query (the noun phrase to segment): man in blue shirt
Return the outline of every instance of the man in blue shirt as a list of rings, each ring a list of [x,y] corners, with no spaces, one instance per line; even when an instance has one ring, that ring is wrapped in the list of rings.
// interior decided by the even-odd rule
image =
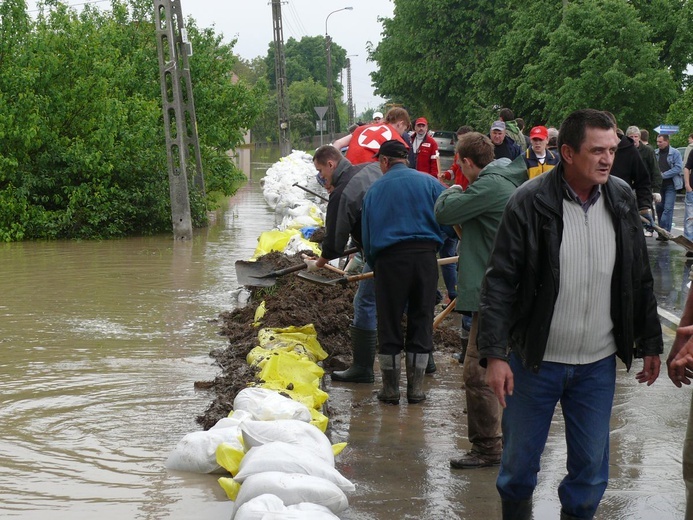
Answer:
[[[401,356],[402,349],[406,352],[407,398],[409,403],[418,403],[426,399],[423,389],[424,373],[432,347],[433,321],[438,275],[436,254],[446,235],[436,220],[433,209],[436,201],[445,188],[437,179],[407,167],[408,150],[401,141],[392,140],[382,143],[377,156],[383,176],[372,184],[365,196],[362,212],[362,243],[366,260],[375,272],[375,287],[380,368],[383,376],[383,388],[377,399],[390,404],[399,404],[399,387]],[[406,307],[407,317],[406,339],[400,325]]]

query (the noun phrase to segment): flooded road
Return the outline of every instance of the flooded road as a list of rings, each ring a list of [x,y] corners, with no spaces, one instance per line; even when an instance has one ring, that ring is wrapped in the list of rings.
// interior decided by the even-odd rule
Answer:
[[[211,319],[232,306],[230,293],[236,286],[234,261],[251,256],[259,233],[274,226],[274,216],[264,204],[257,179],[276,158],[276,151],[253,156],[254,181],[240,190],[207,229],[199,231],[190,243],[174,243],[170,236],[99,242],[50,242],[0,245],[0,348],[0,387],[3,393],[0,414],[0,517],[28,519],[229,519],[231,507],[214,476],[167,472],[164,459],[182,436],[199,428],[193,419],[209,405],[209,395],[193,390],[194,381],[212,379],[217,372],[208,355],[210,349],[227,346]],[[467,447],[460,364],[440,356],[436,375],[427,378],[429,400],[422,406],[380,406],[373,394],[378,385],[327,385],[335,419],[332,424],[333,443],[346,439],[350,444],[338,462],[340,471],[358,485],[343,519],[496,519],[501,515],[494,485],[496,468],[451,472],[447,460]],[[653,387],[645,388],[635,383],[634,372],[620,370],[612,428],[611,482],[597,518],[603,519],[683,519],[684,498],[681,477],[681,449],[691,389],[676,389],[663,374]],[[651,241],[650,248],[660,307],[674,316],[679,315],[687,293],[686,281],[690,268],[679,246]],[[536,501],[535,519],[557,518],[559,505],[554,491],[563,475],[565,452],[561,419],[556,420],[546,449]],[[668,350],[672,336],[664,336]]]

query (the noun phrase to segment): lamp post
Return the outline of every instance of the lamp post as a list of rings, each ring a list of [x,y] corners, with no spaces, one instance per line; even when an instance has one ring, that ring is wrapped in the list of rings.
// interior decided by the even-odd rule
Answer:
[[[327,67],[328,111],[328,117],[327,122],[330,141],[334,141],[334,117],[335,115],[334,108],[332,78],[331,53],[331,39],[328,33],[328,20],[331,15],[338,12],[346,10],[353,10],[353,7],[349,6],[330,12],[325,19],[325,35],[326,43]]]
[[[354,123],[355,113],[355,108],[353,102],[352,90],[351,73],[351,62],[350,57],[356,57],[359,55],[348,55],[346,60],[347,74],[347,96],[348,118],[348,124],[351,125]]]

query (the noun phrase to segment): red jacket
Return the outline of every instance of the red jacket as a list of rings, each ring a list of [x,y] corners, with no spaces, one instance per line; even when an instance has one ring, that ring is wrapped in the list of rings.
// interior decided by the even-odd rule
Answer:
[[[400,141],[408,147],[408,145],[394,127],[385,123],[378,123],[376,124],[363,125],[354,130],[345,157],[353,164],[359,164],[369,162],[376,162],[379,160],[374,156],[379,150],[381,144],[385,141],[395,139]]]
[[[422,143],[417,151],[416,146],[416,133],[412,137],[412,146],[414,151],[415,163],[415,169],[421,172],[427,173],[437,178],[438,174],[437,158],[438,156],[438,146],[436,141],[426,132]]]
[[[463,174],[461,169],[458,164],[458,154],[455,154],[453,162],[452,167],[440,175],[441,179],[448,182],[454,180],[454,184],[460,185],[465,191],[469,184],[468,179],[463,175]]]

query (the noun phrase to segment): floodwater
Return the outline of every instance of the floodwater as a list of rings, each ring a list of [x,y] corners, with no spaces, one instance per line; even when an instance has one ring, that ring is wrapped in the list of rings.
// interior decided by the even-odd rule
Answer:
[[[232,507],[213,476],[170,472],[163,467],[167,455],[184,434],[199,429],[193,419],[209,405],[209,395],[193,390],[194,381],[212,379],[217,372],[208,356],[209,350],[227,345],[211,320],[232,306],[231,292],[236,286],[234,262],[252,255],[258,234],[276,224],[261,195],[258,179],[278,155],[271,149],[244,159],[254,178],[215,215],[214,222],[188,243],[176,243],[168,236],[100,242],[44,242],[0,245],[0,324],[2,406],[0,412],[0,517],[28,519],[229,519]],[[447,460],[468,447],[460,364],[440,355],[436,374],[427,378],[429,400],[421,405],[381,406],[373,396],[377,385],[327,384],[333,416],[332,439],[350,443],[338,462],[340,471],[358,485],[343,519],[481,519],[501,517],[494,485],[496,467],[470,471],[450,471]],[[597,517],[601,519],[683,519],[684,494],[681,476],[681,451],[691,389],[676,389],[663,374],[654,386],[646,389],[634,381],[637,365],[629,375],[620,369],[612,428],[611,482]],[[675,245],[651,242],[652,263],[661,307],[676,316],[685,300],[689,264]],[[534,519],[557,518],[559,507],[555,490],[563,474],[565,451],[561,421],[558,414],[543,458]],[[668,349],[672,339],[670,333],[664,337]]]

